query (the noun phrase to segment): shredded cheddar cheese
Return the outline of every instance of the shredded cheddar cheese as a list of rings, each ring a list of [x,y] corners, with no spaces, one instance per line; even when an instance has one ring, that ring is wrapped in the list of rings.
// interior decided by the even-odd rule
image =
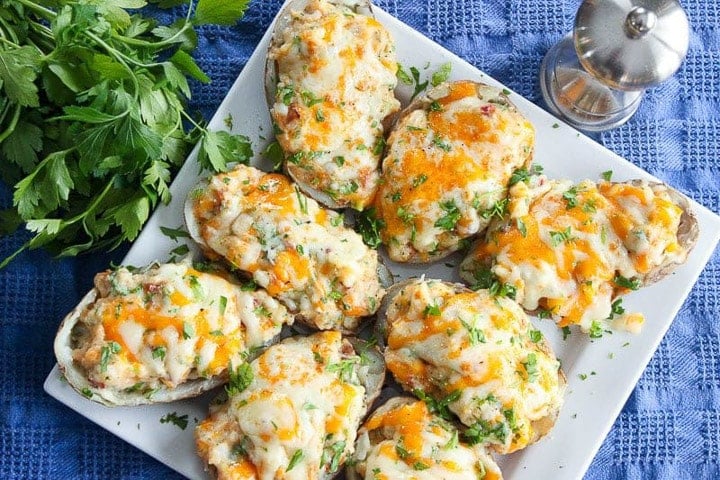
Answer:
[[[359,318],[374,314],[384,293],[377,276],[378,262],[377,252],[364,245],[360,236],[343,225],[342,217],[335,212],[321,208],[315,201],[307,197],[283,175],[265,173],[252,167],[240,165],[232,171],[211,177],[207,187],[197,192],[193,199],[194,214],[206,245],[237,268],[249,272],[257,283],[286,305],[291,312],[300,314],[304,320],[321,329],[353,329],[359,324]]]
[[[642,280],[652,269],[676,258],[678,264],[688,252],[678,245],[677,234],[683,209],[673,203],[666,189],[654,187],[647,183],[626,184],[584,181],[576,185],[568,181],[548,181],[541,179],[529,188],[523,182],[511,189],[511,203],[524,206],[510,211],[510,216],[491,227],[484,242],[480,243],[461,265],[462,276],[470,282],[487,264],[499,279],[516,286],[518,302],[527,310],[542,309],[562,327],[578,323],[587,332],[594,323],[614,319],[613,302],[617,297],[641,286]],[[637,317],[614,324],[636,331],[644,321]]]
[[[134,272],[124,267],[98,274],[95,281],[99,296],[82,314],[75,329],[77,333],[77,346],[73,352],[73,359],[87,371],[89,380],[96,386],[121,391],[136,391],[150,396],[158,388],[173,388],[191,379],[226,376],[229,365],[240,365],[251,349],[263,346],[280,333],[283,324],[293,324],[293,319],[284,307],[263,291],[248,292],[219,276],[194,270],[186,263],[160,265]]]
[[[378,215],[385,226],[381,231],[383,243],[387,245],[389,257],[396,261],[428,261],[442,257],[460,248],[462,241],[483,230],[490,221],[489,212],[506,197],[506,186],[513,171],[530,161],[534,144],[534,130],[529,121],[522,117],[496,89],[467,81],[461,81],[441,85],[428,95],[441,91],[444,95],[403,117],[394,128],[388,140],[388,150],[383,160],[381,184],[375,202]]]
[[[358,448],[355,454],[355,469],[362,478],[385,478],[389,479],[414,478],[421,480],[443,479],[448,480],[476,480],[480,478],[487,480],[500,480],[502,476],[498,467],[483,445],[470,446],[459,440],[459,433],[456,427],[439,417],[430,413],[425,403],[419,400],[412,400],[404,396],[389,400],[385,405],[378,408],[365,423],[358,433]]]
[[[311,336],[291,338],[269,348],[250,365],[253,380],[244,391],[230,397],[226,403],[211,408],[211,415],[198,425],[195,434],[199,454],[208,464],[214,467],[219,479],[232,480],[247,480],[268,478],[313,480],[337,471],[353,451],[358,427],[365,408],[365,388],[360,385],[354,369],[341,374],[337,365],[359,365],[360,357],[348,353],[339,332],[322,332]]]
[[[506,298],[491,296],[487,290],[457,293],[454,285],[432,280],[417,280],[406,285],[393,297],[387,312],[387,338],[386,363],[395,378],[407,391],[418,389],[439,402],[445,402],[464,424],[474,429],[478,443],[488,443],[500,453],[509,453],[525,447],[544,433],[536,431],[535,423],[556,413],[563,401],[563,383],[560,378],[558,361],[532,326],[520,306]]]
[[[383,147],[383,118],[399,109],[399,103],[394,97],[397,63],[394,46],[387,30],[371,17],[356,13],[348,7],[323,0],[312,0],[303,11],[292,12],[291,24],[281,34],[281,39],[270,49],[269,56],[277,65],[278,79],[275,104],[271,107],[271,115],[279,131],[276,136],[286,155],[286,167],[291,176],[299,182],[325,194],[340,206],[349,206],[361,210],[373,200],[379,176],[377,169]]]

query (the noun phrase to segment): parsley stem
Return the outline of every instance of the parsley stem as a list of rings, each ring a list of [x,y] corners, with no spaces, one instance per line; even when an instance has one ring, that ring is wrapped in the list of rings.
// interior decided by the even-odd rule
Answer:
[[[19,3],[27,7],[32,10],[45,20],[51,21],[57,16],[56,12],[55,12],[40,5],[35,3],[28,0],[15,0]]]
[[[121,52],[109,45],[103,40],[92,32],[86,31],[83,33],[98,45],[102,47],[112,56],[116,58],[129,73],[134,87],[134,98],[137,102],[139,98],[139,93],[140,89],[137,77],[135,73],[125,60],[129,60],[139,66],[143,66],[144,65],[139,65],[133,60],[128,57]]]
[[[16,127],[19,120],[22,109],[21,104],[16,104],[14,113],[9,125],[0,135],[0,143],[2,143],[6,138],[12,134]],[[4,111],[2,115],[4,117],[5,113]]]
[[[150,48],[161,48],[171,44],[189,29],[193,27],[187,20],[182,28],[170,37],[156,42],[151,42],[118,34],[113,32],[112,37],[129,45]]]

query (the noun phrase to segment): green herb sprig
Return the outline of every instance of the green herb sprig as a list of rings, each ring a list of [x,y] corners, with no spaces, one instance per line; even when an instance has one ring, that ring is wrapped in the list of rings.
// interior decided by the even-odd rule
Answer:
[[[14,190],[12,207],[0,212],[0,234],[11,234],[23,224],[34,236],[0,263],[1,269],[24,250],[43,247],[56,256],[65,257],[96,250],[109,250],[136,238],[155,205],[170,202],[169,184],[193,143],[201,142],[198,157],[201,167],[216,171],[226,170],[230,162],[247,162],[252,155],[249,138],[224,131],[210,131],[185,110],[190,94],[189,78],[206,83],[211,81],[190,56],[197,43],[196,26],[211,23],[233,25],[244,13],[250,1],[201,0],[187,7],[187,16],[165,26],[137,11],[146,6],[145,0],[71,0],[59,3],[28,0],[2,0],[0,12],[0,179]],[[187,3],[180,1],[161,2],[161,6]]]

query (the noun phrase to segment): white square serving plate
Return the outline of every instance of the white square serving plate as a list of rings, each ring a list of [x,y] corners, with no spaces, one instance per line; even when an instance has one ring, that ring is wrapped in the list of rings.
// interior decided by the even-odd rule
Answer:
[[[720,237],[720,217],[696,203],[691,202],[700,226],[699,241],[687,262],[669,278],[626,296],[624,304],[627,310],[643,312],[647,319],[643,331],[636,335],[618,332],[593,341],[578,331],[564,340],[551,320],[534,320],[535,324],[548,338],[562,362],[568,381],[566,401],[555,427],[546,438],[522,451],[498,459],[506,480],[555,479],[577,479],[582,477],[654,352],[711,255]],[[212,392],[196,399],[149,406],[108,408],[86,399],[71,388],[62,378],[56,366],[46,379],[44,388],[50,395],[92,421],[191,479],[209,478],[196,454],[193,433],[195,424],[206,415]],[[517,94],[511,93],[510,98],[522,113],[531,120],[537,131],[535,162],[541,164],[550,178],[598,179],[603,171],[613,170],[613,180],[653,177],[566,125]],[[272,139],[272,128],[263,90],[265,55],[270,38],[271,26],[228,93],[209,125],[212,130],[227,129],[225,119],[231,118],[234,130],[251,138],[255,152],[261,152]],[[161,233],[160,227],[178,228],[183,225],[182,208],[186,195],[200,178],[195,150],[173,181],[171,203],[156,210],[124,260],[124,264],[139,265],[166,260],[179,244]],[[399,62],[405,67],[416,66],[424,77],[429,77],[441,64],[452,63],[451,79],[469,79],[500,86],[498,82],[375,6],[376,17],[395,37]],[[400,279],[424,274],[429,278],[457,279],[456,269],[460,256],[428,265],[404,266],[387,261],[389,268]],[[183,430],[171,423],[161,423],[159,419],[172,412],[188,416],[188,427]],[[398,96],[407,103],[409,93],[406,87],[399,87]],[[263,165],[256,154],[256,165]]]

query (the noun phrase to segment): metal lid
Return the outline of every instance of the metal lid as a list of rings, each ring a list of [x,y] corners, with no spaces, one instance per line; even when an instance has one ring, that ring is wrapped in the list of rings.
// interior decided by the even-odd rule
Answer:
[[[686,55],[689,42],[689,24],[685,12],[676,0],[584,0],[580,7],[575,20],[574,43],[580,62],[586,70],[612,88],[624,90],[641,90],[660,83],[675,73]]]

